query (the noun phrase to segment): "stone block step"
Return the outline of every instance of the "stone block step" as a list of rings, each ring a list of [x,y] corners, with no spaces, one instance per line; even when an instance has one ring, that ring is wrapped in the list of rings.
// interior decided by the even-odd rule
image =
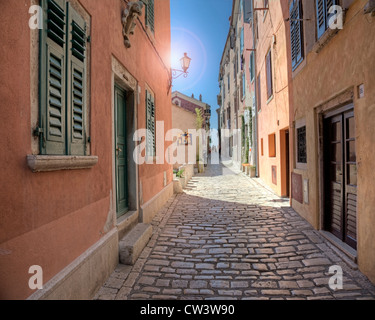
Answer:
[[[119,243],[119,247],[120,263],[126,265],[134,265],[142,251],[145,247],[149,241],[152,235],[152,226],[148,224],[139,223],[139,224],[135,226],[133,230],[132,230],[125,236],[122,239]]]

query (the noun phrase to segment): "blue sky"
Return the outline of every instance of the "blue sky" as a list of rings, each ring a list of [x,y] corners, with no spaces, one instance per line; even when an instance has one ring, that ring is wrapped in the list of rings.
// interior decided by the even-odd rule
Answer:
[[[188,78],[180,78],[173,81],[173,91],[179,91],[186,95],[190,96],[194,94],[195,98],[199,99],[199,95],[202,94],[204,102],[211,105],[212,114],[211,123],[212,128],[217,128],[217,118],[216,109],[218,109],[217,100],[217,96],[219,92],[218,80],[219,68],[222,55],[229,29],[229,17],[231,16],[232,4],[232,0],[170,0],[171,6],[171,19],[172,51],[171,58],[172,68],[181,69],[179,61],[185,51],[192,60]]]

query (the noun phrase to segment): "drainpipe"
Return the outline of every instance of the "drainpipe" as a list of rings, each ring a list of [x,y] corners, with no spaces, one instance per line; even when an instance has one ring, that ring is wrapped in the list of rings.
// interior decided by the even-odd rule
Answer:
[[[254,0],[251,0],[251,5],[252,9],[251,13],[252,27],[253,38],[253,42],[254,62],[254,85],[255,107],[255,112],[254,131],[253,129],[254,135],[254,145],[255,161],[256,173],[256,177],[259,177],[259,166],[258,145],[258,102],[257,91],[258,93],[257,86],[257,75],[256,58],[256,54],[255,33],[255,29],[254,8]]]

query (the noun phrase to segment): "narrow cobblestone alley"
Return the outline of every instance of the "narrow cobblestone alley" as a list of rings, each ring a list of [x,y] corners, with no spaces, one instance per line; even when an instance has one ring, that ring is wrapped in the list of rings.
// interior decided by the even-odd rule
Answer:
[[[182,299],[288,299],[375,299],[375,288],[357,269],[338,252],[316,231],[289,206],[289,202],[276,196],[256,179],[250,179],[242,173],[224,165],[209,166],[206,173],[194,177],[183,194],[175,195],[157,215],[153,222],[154,233],[151,240],[134,266],[119,265],[115,271],[94,298],[100,300],[151,299],[159,300]],[[330,277],[329,268],[336,265],[341,266],[343,271],[343,290],[332,291],[328,284]]]

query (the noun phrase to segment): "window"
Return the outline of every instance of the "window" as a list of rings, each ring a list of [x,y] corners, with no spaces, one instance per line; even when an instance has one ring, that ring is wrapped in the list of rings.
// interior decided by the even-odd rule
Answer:
[[[243,54],[244,46],[244,28],[241,28],[240,41],[240,49],[241,55]]]
[[[261,140],[261,156],[264,156],[264,141],[262,137]]]
[[[227,129],[231,129],[231,108],[229,104],[227,111]]]
[[[86,22],[75,10],[70,3],[63,0],[45,0],[41,2],[46,17],[45,24],[40,33],[40,104],[39,127],[37,131],[40,138],[41,155],[73,155],[84,156],[86,152],[86,103],[86,71],[86,55],[87,47]]]
[[[246,23],[250,23],[252,16],[252,0],[244,0],[243,3],[243,8],[244,22]]]
[[[261,92],[261,84],[260,73],[257,77],[257,98],[258,108],[258,112],[261,111],[261,99],[262,101]]]
[[[272,134],[268,136],[268,141],[269,153],[269,157],[276,157],[276,135],[274,134]]]
[[[234,97],[234,112],[236,116],[238,113],[239,107],[238,94],[238,90],[236,90]]]
[[[307,157],[306,138],[306,126],[302,126],[304,127],[297,128],[297,162],[300,163],[306,164],[307,162]]]
[[[230,75],[229,73],[227,77],[228,89],[228,94],[230,91]]]
[[[264,0],[264,8],[269,8],[269,1],[268,0]],[[264,16],[267,14],[268,10],[264,10],[263,13]]]
[[[243,100],[246,96],[246,75],[244,72],[242,75],[242,93],[241,100]]]
[[[250,54],[250,67],[249,65],[250,70],[250,74],[251,82],[254,81],[255,75],[255,63],[254,58],[254,54],[253,50]]]
[[[330,20],[333,14],[329,14],[329,11],[332,6],[337,5],[338,5],[338,0],[316,0],[317,31],[317,38],[319,39],[329,27]]]
[[[290,14],[291,36],[291,43],[292,65],[292,70],[294,71],[302,61],[304,57],[303,38],[303,21],[300,19],[303,19],[302,10],[302,5],[300,0],[292,0],[290,7]]]
[[[234,80],[236,80],[236,77],[238,73],[238,55],[236,51],[234,62],[233,64],[234,70],[233,68],[234,72]]]
[[[272,97],[273,93],[273,81],[272,76],[273,78],[272,69],[272,64],[271,51],[270,49],[266,57],[266,63],[267,87],[267,98],[269,99]]]
[[[155,102],[154,95],[146,89],[146,128],[147,132],[146,139],[146,156],[152,157],[156,155],[156,121]]]
[[[146,26],[148,26],[154,34],[155,21],[154,6],[154,0],[146,0],[145,3],[146,4],[145,15]]]

